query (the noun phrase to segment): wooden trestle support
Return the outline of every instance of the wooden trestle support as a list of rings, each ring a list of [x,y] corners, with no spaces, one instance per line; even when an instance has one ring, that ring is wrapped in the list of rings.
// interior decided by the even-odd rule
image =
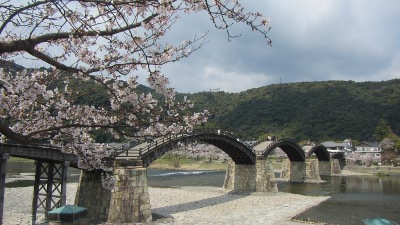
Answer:
[[[66,195],[67,173],[67,167],[69,166],[69,162],[40,161],[35,161],[36,167],[35,177],[33,198],[32,207],[32,225],[36,225],[36,214],[41,211],[45,213],[45,219],[47,222],[47,213],[52,210],[59,207],[66,205]]]
[[[0,162],[0,224],[3,224],[4,202],[5,196],[5,182],[6,176],[7,160],[9,159],[10,155],[9,153],[4,153],[1,155]]]

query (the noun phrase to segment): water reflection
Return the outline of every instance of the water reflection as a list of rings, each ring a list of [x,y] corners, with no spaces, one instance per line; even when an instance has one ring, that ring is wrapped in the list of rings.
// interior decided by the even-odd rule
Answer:
[[[7,169],[6,167],[7,172],[7,176],[9,176],[18,175],[22,173],[24,174],[28,173],[29,174],[34,174],[35,172],[35,165],[33,161],[31,162],[7,162]]]
[[[302,183],[298,183],[278,182],[278,190],[280,191],[293,193],[312,196],[320,196],[322,195],[329,196],[340,193],[366,193],[370,194],[374,193],[394,195],[400,195],[400,177],[394,177],[396,176],[388,177],[366,176],[336,176],[334,177],[324,177],[325,182],[316,184]]]
[[[7,162],[6,187],[7,188],[12,188],[32,186],[34,185],[35,173],[36,166],[33,161],[29,162]],[[68,182],[78,182],[80,174],[80,170],[75,168],[69,167],[67,171],[68,177]]]
[[[350,176],[346,177],[334,177],[328,178],[326,183],[313,186],[307,185],[292,186],[291,184],[287,185],[291,188],[284,187],[288,191],[306,195],[318,193],[330,193],[331,198],[324,202],[307,210],[296,217],[298,219],[309,220],[331,224],[355,225],[363,224],[361,220],[378,217],[382,217],[400,223],[398,205],[400,201],[400,177],[396,176],[387,177],[367,176]],[[309,191],[313,188],[317,189],[314,191]]]

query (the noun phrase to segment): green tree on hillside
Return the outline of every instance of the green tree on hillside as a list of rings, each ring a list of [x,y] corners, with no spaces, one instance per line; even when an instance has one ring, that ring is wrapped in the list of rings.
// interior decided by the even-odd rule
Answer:
[[[388,137],[391,133],[390,127],[389,126],[385,120],[381,119],[375,129],[374,136],[374,137],[376,141],[381,141],[386,137]]]

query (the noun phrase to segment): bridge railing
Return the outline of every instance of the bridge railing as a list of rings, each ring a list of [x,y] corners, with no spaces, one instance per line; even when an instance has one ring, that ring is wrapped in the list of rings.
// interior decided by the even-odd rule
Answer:
[[[272,141],[272,142],[266,146],[264,150],[259,150],[254,153],[257,155],[263,155],[265,152],[266,151],[272,147],[272,146],[277,144],[278,143],[283,141],[283,139],[279,139],[277,138],[273,140]]]
[[[51,145],[51,143],[45,143],[33,142],[30,144],[20,144],[20,143],[9,140],[6,140],[5,143],[0,143],[0,144],[4,146],[4,145],[17,146],[31,147],[38,148],[43,148],[48,149],[61,150],[61,147],[59,146]]]
[[[148,144],[140,149],[136,149],[136,153],[139,158],[149,153],[153,149],[168,142],[175,141],[179,139],[183,139],[187,136],[192,136],[204,134],[214,134],[227,136],[239,142],[255,153],[256,152],[251,145],[246,142],[241,140],[241,139],[234,136],[233,132],[226,131],[221,129],[205,129],[199,128],[201,129],[196,129],[191,133],[170,134],[165,136],[160,137],[148,138],[143,142],[132,141],[125,144],[120,147],[116,148],[109,157],[114,158],[121,156],[131,157],[129,150],[134,147],[147,142]],[[29,146],[36,148],[52,149],[61,151],[61,147],[48,144],[43,144],[35,143]],[[6,144],[19,145],[18,143],[7,142]],[[26,145],[21,145],[22,146],[28,146]]]
[[[244,145],[248,148],[252,150],[254,154],[255,153],[257,152],[253,149],[253,146],[252,146],[245,141],[241,140],[240,138],[235,136],[233,132],[228,131],[220,129],[201,129],[201,128],[197,130],[194,130],[198,132],[196,133],[211,133],[228,136],[236,140]]]
[[[66,153],[62,152],[60,147],[48,145],[40,144],[34,144],[28,145],[13,143],[7,142],[9,143],[0,143],[0,153],[2,154],[6,153],[10,154],[10,156],[30,159],[37,160],[47,160],[60,162],[61,161],[68,161],[72,164],[77,165],[77,159],[76,155]]]
[[[171,135],[160,137],[148,138],[147,137],[145,141],[141,142],[132,141],[124,145],[123,145],[121,149],[118,149],[113,152],[113,157],[115,158],[121,156],[123,156],[130,157],[129,153],[129,149],[130,149],[136,146],[146,143],[148,143],[149,144],[144,147],[139,148],[141,149],[137,149],[138,154],[138,158],[145,154],[149,152],[150,150],[151,149],[167,142],[172,141],[178,138],[178,137],[182,137],[184,134],[176,134],[172,135],[171,133]]]
[[[115,158],[125,152],[126,156],[128,156],[128,150],[138,144],[139,143],[135,141],[131,141],[131,142],[124,144],[121,148],[117,149],[114,150],[111,156],[113,158]]]
[[[148,140],[148,144],[149,143],[146,147],[139,149],[139,155],[140,157],[147,154],[154,148],[169,142],[184,138],[185,137],[189,135],[190,134],[186,134],[180,133],[182,134],[172,134],[156,139],[152,139]]]

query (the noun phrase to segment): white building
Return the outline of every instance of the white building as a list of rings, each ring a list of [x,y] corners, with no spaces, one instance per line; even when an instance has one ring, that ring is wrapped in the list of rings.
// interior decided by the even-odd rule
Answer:
[[[370,142],[364,141],[359,145],[355,146],[355,150],[354,153],[359,156],[364,156],[376,161],[380,161],[381,160],[381,156],[382,150],[380,146],[380,143],[376,142]]]

